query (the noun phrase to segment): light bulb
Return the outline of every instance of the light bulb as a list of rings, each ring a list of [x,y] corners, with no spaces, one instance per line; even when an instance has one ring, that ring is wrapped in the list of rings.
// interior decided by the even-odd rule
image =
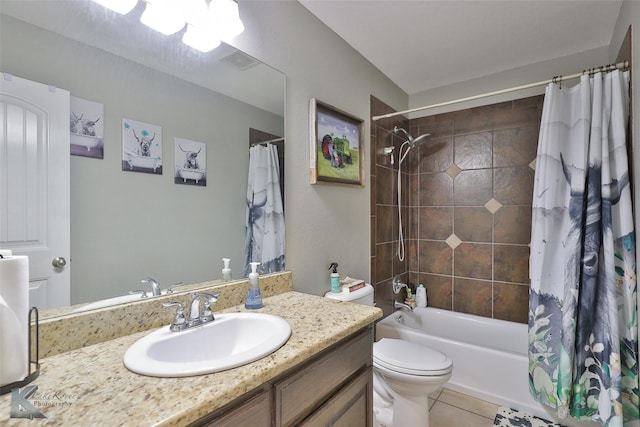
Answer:
[[[177,10],[175,2],[154,0],[154,3],[148,2],[144,11],[140,18],[141,22],[149,27],[166,35],[170,35],[175,33],[183,28],[185,23],[181,13]]]
[[[134,8],[138,1],[139,0],[92,0],[95,2],[103,6],[120,14],[124,15],[130,12]]]
[[[187,26],[187,30],[184,35],[182,41],[193,48],[202,52],[208,52],[216,48],[221,43],[220,39],[215,31],[210,31],[206,29],[203,29],[203,25],[198,27],[188,24]]]

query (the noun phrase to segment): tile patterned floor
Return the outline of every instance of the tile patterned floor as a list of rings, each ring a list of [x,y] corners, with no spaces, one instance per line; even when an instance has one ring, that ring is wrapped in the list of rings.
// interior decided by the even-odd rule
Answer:
[[[493,422],[498,406],[488,402],[463,394],[446,389],[443,389],[431,395],[430,418],[430,427],[488,427],[493,426]]]

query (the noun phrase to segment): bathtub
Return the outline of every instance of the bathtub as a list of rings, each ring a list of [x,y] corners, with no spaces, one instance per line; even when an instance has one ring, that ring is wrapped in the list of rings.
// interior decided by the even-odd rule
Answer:
[[[572,419],[559,419],[554,410],[535,401],[529,394],[528,375],[528,328],[525,324],[493,319],[429,307],[427,308],[416,308],[413,312],[397,311],[378,322],[376,326],[376,340],[383,338],[399,338],[422,344],[447,354],[453,360],[453,371],[451,379],[443,387],[499,405],[513,408],[569,426],[598,426],[591,422],[578,422]]]

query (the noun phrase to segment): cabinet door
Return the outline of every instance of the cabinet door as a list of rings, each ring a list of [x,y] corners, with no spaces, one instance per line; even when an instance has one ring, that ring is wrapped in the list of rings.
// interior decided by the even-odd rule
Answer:
[[[252,398],[225,414],[205,424],[206,427],[236,427],[240,426],[263,427],[272,427],[271,400],[271,395],[270,391],[266,391]]]
[[[324,402],[351,377],[357,374],[362,368],[371,364],[373,339],[372,330],[368,329],[339,345],[321,357],[275,385],[275,420],[277,426],[289,427],[295,425],[301,420],[307,417],[313,410]]]
[[[301,427],[318,427],[322,426],[349,427],[371,427],[373,424],[373,389],[372,368],[370,367],[345,386],[323,405],[300,424]]]

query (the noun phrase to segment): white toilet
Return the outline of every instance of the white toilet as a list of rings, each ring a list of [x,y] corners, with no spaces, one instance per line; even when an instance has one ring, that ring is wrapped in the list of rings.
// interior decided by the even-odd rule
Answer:
[[[452,375],[452,360],[441,352],[415,343],[398,339],[384,338],[373,344],[374,407],[375,425],[389,427],[429,427],[428,394],[439,389]],[[373,295],[373,287],[368,284],[363,288],[349,293],[347,289],[341,293],[326,292],[325,297],[338,300],[374,306]]]

